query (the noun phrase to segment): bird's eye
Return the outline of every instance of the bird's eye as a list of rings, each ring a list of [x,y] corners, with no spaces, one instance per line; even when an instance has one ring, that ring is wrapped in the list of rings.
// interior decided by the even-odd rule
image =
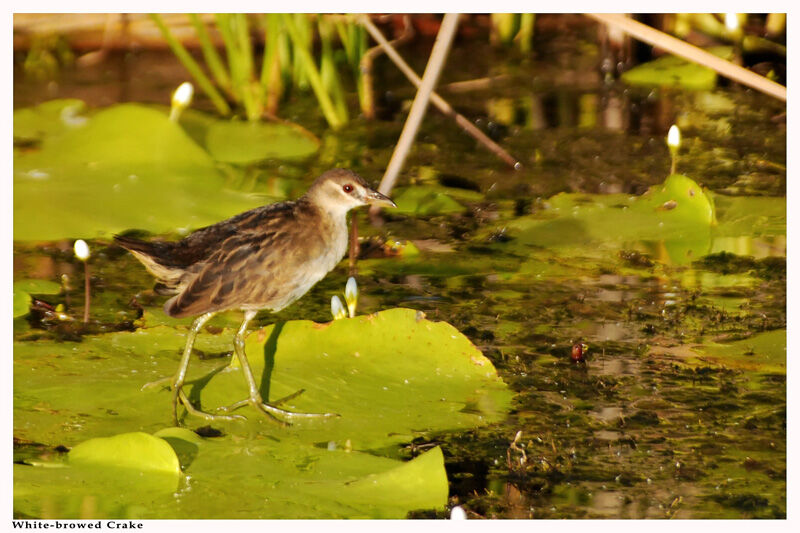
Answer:
[[[347,193],[351,193],[353,190],[353,186],[350,184],[346,184],[342,187],[343,189],[343,191]]]

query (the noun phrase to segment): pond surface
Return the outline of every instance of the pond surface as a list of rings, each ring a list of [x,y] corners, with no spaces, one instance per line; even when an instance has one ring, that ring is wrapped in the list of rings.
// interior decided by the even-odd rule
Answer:
[[[482,351],[514,394],[509,415],[476,429],[414,432],[412,441],[391,454],[408,459],[438,444],[443,451],[451,505],[462,505],[470,518],[782,518],[786,516],[786,106],[755,92],[725,85],[711,92],[649,91],[604,84],[596,70],[596,48],[585,34],[537,35],[537,60],[522,62],[476,43],[457,45],[441,84],[489,75],[507,76],[489,90],[441,93],[521,161],[523,170],[510,170],[431,108],[401,178],[399,196],[410,183],[450,196],[464,207],[440,214],[386,213],[378,226],[362,212],[356,214],[362,239],[358,276],[361,314],[405,306],[454,325]],[[412,94],[385,62],[376,65],[391,93],[382,92],[382,120],[372,123],[357,119],[336,134],[327,130],[309,98],[290,101],[283,115],[321,136],[320,155],[303,162],[267,162],[242,169],[228,186],[271,199],[297,196],[324,168],[348,166],[372,182],[380,179],[403,123],[400,101]],[[55,340],[76,344],[100,333],[135,329],[141,317],[157,315],[164,300],[151,291],[153,280],[132,256],[109,244],[107,236],[88,241],[92,249],[92,321],[85,329],[48,321],[45,313],[14,321],[15,340],[27,344]],[[66,72],[58,85],[16,80],[15,108],[54,98],[78,97],[97,107],[128,101],[163,103],[184,75],[170,55],[141,52],[113,58],[89,71]],[[672,123],[680,125],[684,138],[677,170],[711,190],[718,224],[706,233],[670,240],[637,237],[637,230],[614,204],[665,181],[671,164],[664,139]],[[41,298],[77,317],[82,315],[83,269],[71,253],[71,241],[14,241],[14,279],[71,279],[71,293]],[[261,313],[252,327],[299,319],[328,322],[330,295],[340,292],[349,274],[346,260],[296,304],[276,315]],[[20,462],[63,444],[73,446],[77,433],[47,442],[33,442],[28,409],[15,410],[16,459]],[[228,312],[211,322],[215,328],[236,327],[241,315]],[[444,517],[445,511],[413,511],[411,517]],[[585,344],[584,362],[573,361],[574,346]],[[167,425],[168,401],[164,392],[162,424]],[[15,390],[15,404],[24,403],[25,391]],[[385,244],[399,241],[401,252]],[[190,429],[204,424],[189,419]]]

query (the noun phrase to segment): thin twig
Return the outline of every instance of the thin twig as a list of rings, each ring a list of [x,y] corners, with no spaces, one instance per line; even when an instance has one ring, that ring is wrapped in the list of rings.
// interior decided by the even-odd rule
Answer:
[[[358,238],[358,225],[356,216],[351,216],[351,230],[349,252],[349,275],[354,277],[357,276],[357,263],[359,247]]]
[[[787,99],[786,87],[723,59],[674,37],[636,21],[618,14],[587,14],[587,16],[605,24],[618,28],[638,39],[673,54],[714,70],[721,75],[783,101]]]
[[[439,90],[456,93],[460,93],[480,90],[489,89],[499,82],[506,81],[513,77],[510,75],[498,75],[498,76],[478,78],[470,80],[455,82],[439,86]]]
[[[493,141],[465,117],[457,112],[440,96],[435,91],[431,95],[431,102],[444,114],[451,117],[470,135],[485,146],[513,168],[522,169],[521,163]],[[395,49],[391,45],[376,26],[366,16],[362,16],[360,20],[372,36],[384,49],[387,55],[413,84],[419,88],[421,80]]]
[[[433,91],[449,52],[457,28],[459,15],[452,13],[445,14],[435,41],[419,87],[403,129],[378,190],[387,196],[391,191],[413,143],[425,113]]]

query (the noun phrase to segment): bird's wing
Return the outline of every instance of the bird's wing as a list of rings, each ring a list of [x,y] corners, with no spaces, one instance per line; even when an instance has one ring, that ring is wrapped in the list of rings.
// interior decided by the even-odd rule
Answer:
[[[276,204],[266,205],[239,214],[231,218],[197,230],[175,244],[170,253],[170,260],[177,266],[187,268],[196,263],[205,261],[228,239],[233,235],[260,231],[264,225],[269,226],[269,221],[282,219],[292,212],[295,202],[283,202]]]
[[[260,225],[240,225],[240,231],[230,236],[219,244],[217,248],[203,263],[197,274],[180,293],[165,303],[165,311],[171,316],[180,317],[191,316],[207,312],[238,308],[244,305],[264,308],[281,296],[278,291],[291,290],[292,275],[298,272],[313,254],[318,254],[323,243],[319,241],[318,230],[304,223],[303,214],[295,210],[282,216],[273,216],[262,218]]]
[[[255,236],[251,234],[236,234],[222,242],[218,249],[209,256],[200,271],[181,293],[165,303],[166,314],[177,317],[190,316],[211,311],[222,310],[236,307],[256,289],[253,285],[257,280],[263,282],[264,273],[274,270],[275,251],[270,236]]]

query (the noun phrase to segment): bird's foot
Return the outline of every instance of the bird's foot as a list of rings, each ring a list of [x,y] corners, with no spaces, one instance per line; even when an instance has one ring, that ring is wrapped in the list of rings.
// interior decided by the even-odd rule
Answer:
[[[333,413],[306,413],[290,411],[282,409],[276,406],[298,396],[304,392],[304,388],[285,397],[277,400],[272,403],[267,403],[257,394],[228,406],[217,409],[226,412],[230,412],[250,404],[251,405],[274,421],[285,426],[290,425],[296,419],[319,418],[328,418],[339,417],[340,415]]]
[[[221,415],[208,413],[194,407],[181,388],[177,388],[177,398],[186,409],[188,414],[202,418],[211,421],[223,421],[246,420],[244,416],[235,414],[229,415]],[[175,423],[178,426],[177,411],[177,405],[175,405],[173,414]]]

